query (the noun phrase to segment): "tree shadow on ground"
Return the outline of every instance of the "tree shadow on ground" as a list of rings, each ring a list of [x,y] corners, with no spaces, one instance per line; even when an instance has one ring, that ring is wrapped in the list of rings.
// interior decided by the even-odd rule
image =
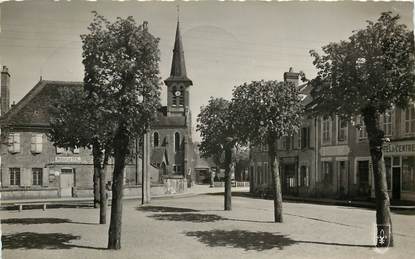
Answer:
[[[155,214],[148,217],[159,220],[178,221],[195,222],[200,223],[213,222],[222,220],[226,220],[226,218],[213,214],[208,214],[188,213],[183,213],[179,214]]]
[[[281,250],[285,247],[297,244],[305,243],[312,244],[336,246],[357,247],[363,247],[372,248],[375,246],[367,245],[344,244],[338,243],[329,243],[317,241],[300,241],[292,239],[284,235],[265,232],[254,232],[242,230],[233,230],[229,231],[221,230],[213,230],[209,231],[201,231],[185,232],[186,236],[195,237],[202,243],[203,243],[210,247],[216,247],[220,246],[225,247],[241,248],[247,251],[250,250],[262,251],[277,248]]]
[[[196,237],[199,241],[205,244],[210,247],[216,247],[220,246],[237,248],[241,248],[245,250],[253,250],[260,251],[272,249],[274,248],[283,249],[284,247],[292,245],[296,243],[294,240],[283,235],[279,235],[271,233],[265,232],[254,232],[239,230],[226,231],[224,230],[213,230],[209,231],[201,231],[185,232],[186,236]]]
[[[71,241],[80,239],[80,236],[76,236],[71,234],[55,233],[43,233],[25,232],[19,233],[5,234],[1,236],[2,244],[2,249],[62,249],[81,248],[101,250],[105,250],[105,248],[100,248],[84,246],[72,244],[68,243]]]
[[[56,218],[9,218],[7,219],[1,219],[1,224],[19,224],[23,225],[44,224],[60,224],[64,223],[79,224],[94,225],[98,225],[99,224],[95,223],[75,222],[68,219]]]
[[[167,207],[163,206],[141,206],[143,207],[139,207],[136,209],[140,211],[151,212],[174,212],[178,213],[183,212],[198,212],[198,210],[191,209],[187,208]]]
[[[235,221],[243,222],[262,223],[274,223],[271,221],[259,221],[249,220],[239,219],[227,218],[223,217],[213,214],[209,214],[189,213],[185,213],[175,214],[172,213],[168,214],[154,214],[148,217],[158,220],[178,221],[195,222],[199,223],[212,222],[224,220]]]

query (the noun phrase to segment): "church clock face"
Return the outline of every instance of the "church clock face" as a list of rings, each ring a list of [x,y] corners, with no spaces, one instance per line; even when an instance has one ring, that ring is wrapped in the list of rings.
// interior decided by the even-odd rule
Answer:
[[[173,94],[176,94],[174,95],[178,97],[182,94],[181,93],[180,91],[177,91]]]

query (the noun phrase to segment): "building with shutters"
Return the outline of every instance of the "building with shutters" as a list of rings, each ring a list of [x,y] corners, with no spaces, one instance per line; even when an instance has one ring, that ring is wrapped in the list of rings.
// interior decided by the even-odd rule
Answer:
[[[326,118],[305,116],[303,124],[299,132],[291,136],[286,136],[277,141],[277,146],[282,189],[283,194],[288,195],[339,198],[357,198],[366,199],[374,196],[374,182],[366,130],[363,122],[360,116],[355,119],[355,126],[337,116]],[[415,200],[415,104],[411,103],[405,110],[397,108],[380,116],[380,122],[385,134],[390,140],[384,147],[385,167],[389,194],[392,199]],[[250,157],[251,191],[258,194],[270,192],[271,174],[265,146],[251,147]],[[292,80],[303,96],[303,102],[305,106],[312,105],[310,95],[311,89],[308,84],[298,85],[298,74],[292,71],[284,73],[284,80]]]
[[[83,87],[83,82],[72,82],[40,80],[18,103],[10,108],[9,103],[10,81],[10,74],[7,67],[3,67],[1,74],[1,119],[2,141],[0,150],[1,158],[1,186],[0,191],[3,199],[55,197],[92,196],[93,176],[93,163],[91,150],[82,148],[64,149],[57,147],[48,139],[47,134],[49,127],[48,105],[61,88]],[[170,76],[164,81],[167,88],[167,106],[161,108],[157,114],[157,118],[144,138],[144,166],[142,157],[128,159],[125,170],[124,195],[139,195],[141,188],[142,171],[147,172],[153,188],[157,194],[183,192],[194,178],[194,173],[192,160],[193,154],[191,114],[189,107],[189,88],[193,82],[187,77],[179,21],[176,32]],[[111,181],[112,167],[113,163],[110,159],[107,173],[107,181]]]

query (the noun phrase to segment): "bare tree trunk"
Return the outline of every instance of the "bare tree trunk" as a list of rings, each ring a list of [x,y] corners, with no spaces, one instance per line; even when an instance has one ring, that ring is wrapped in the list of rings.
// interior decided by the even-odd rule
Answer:
[[[224,210],[228,210],[228,211],[232,210],[232,206],[231,201],[232,201],[231,182],[231,170],[232,154],[231,146],[229,145],[225,145],[225,183],[224,202]]]
[[[106,224],[106,220],[107,202],[107,191],[105,185],[106,185],[105,180],[106,182],[106,170],[108,163],[108,154],[106,150],[105,152],[104,159],[102,167],[100,169],[100,224]]]
[[[378,118],[375,109],[370,106],[363,110],[363,116],[368,136],[370,152],[372,160],[373,171],[376,203],[376,212],[377,234],[376,238],[377,240],[376,247],[393,247],[393,240],[392,223],[390,213],[390,201],[387,189],[386,173],[384,169],[384,163],[382,151],[384,132],[378,128]]]
[[[281,185],[279,171],[278,160],[276,156],[275,143],[276,139],[275,139],[274,135],[270,134],[268,138],[268,148],[269,162],[271,166],[272,180],[272,189],[274,200],[274,221],[282,223],[283,222],[282,205],[282,200]]]
[[[128,153],[129,137],[125,129],[120,127],[117,131],[114,141],[114,170],[113,175],[112,196],[111,215],[109,231],[108,249],[112,249],[117,250],[121,249],[121,238],[122,216],[122,209],[123,187],[123,183],[125,163],[125,158]]]
[[[93,157],[93,164],[94,168],[93,179],[93,188],[94,204],[94,208],[98,208],[100,200],[99,191],[99,182],[100,170],[102,159],[102,154],[101,149],[99,143],[94,143],[92,147]]]

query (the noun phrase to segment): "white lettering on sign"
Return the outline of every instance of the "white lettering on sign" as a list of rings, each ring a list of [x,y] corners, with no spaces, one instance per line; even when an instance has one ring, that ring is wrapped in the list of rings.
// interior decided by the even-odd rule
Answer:
[[[415,142],[411,141],[412,142],[404,142],[390,143],[386,144],[383,148],[384,153],[411,153],[415,152]]]
[[[55,157],[55,162],[68,163],[79,163],[81,162],[81,158],[79,157],[65,157],[61,156],[63,157],[57,156],[59,157]]]

